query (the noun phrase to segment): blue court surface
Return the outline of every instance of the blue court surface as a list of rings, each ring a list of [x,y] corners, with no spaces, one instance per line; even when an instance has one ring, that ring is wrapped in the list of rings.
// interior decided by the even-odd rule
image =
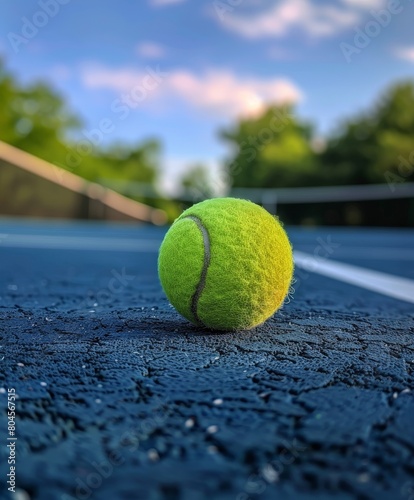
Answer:
[[[1,498],[48,500],[91,499],[177,500],[370,499],[414,500],[414,231],[395,229],[286,228],[296,251],[295,291],[290,301],[269,321],[252,331],[235,333],[213,333],[188,324],[168,303],[157,279],[157,252],[166,228],[90,223],[0,221],[0,306]],[[8,494],[5,478],[9,471],[7,439],[7,398],[9,389],[15,389],[16,494]]]

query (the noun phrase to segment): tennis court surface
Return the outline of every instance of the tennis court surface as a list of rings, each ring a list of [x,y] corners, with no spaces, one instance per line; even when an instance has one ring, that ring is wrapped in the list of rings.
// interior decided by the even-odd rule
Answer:
[[[414,500],[414,231],[393,229],[287,229],[295,250],[297,260],[295,291],[288,305],[264,325],[249,332],[217,334],[191,326],[170,307],[158,282],[156,266],[158,248],[166,229],[142,226],[66,223],[0,222],[1,275],[0,279],[1,381],[1,498],[50,500],[87,499],[183,500],[370,499]],[[16,494],[8,494],[4,479],[9,470],[6,409],[8,389],[16,390]]]

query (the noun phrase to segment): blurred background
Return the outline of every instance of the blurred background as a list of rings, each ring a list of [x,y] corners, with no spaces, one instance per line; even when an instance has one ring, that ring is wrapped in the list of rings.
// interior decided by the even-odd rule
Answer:
[[[212,196],[233,195],[257,201],[288,224],[414,227],[414,3],[396,0],[225,0],[221,1],[145,0],[139,2],[99,0],[16,0],[2,3],[0,27],[0,215],[86,219],[139,220],[160,224],[170,222],[188,205]]]

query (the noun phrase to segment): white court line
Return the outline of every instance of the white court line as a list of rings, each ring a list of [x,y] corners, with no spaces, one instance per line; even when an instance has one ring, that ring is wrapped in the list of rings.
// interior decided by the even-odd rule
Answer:
[[[1,240],[0,249],[3,247],[17,248],[79,250],[102,251],[126,251],[149,252],[159,251],[160,241],[156,240],[137,240],[130,238],[119,238],[72,236],[31,235],[15,234],[9,234],[7,239]]]
[[[316,273],[347,283],[380,293],[384,295],[406,301],[414,304],[414,280],[396,276],[352,265],[346,264],[336,261],[318,258],[304,252],[296,251],[294,253],[295,264],[299,267],[310,272]]]

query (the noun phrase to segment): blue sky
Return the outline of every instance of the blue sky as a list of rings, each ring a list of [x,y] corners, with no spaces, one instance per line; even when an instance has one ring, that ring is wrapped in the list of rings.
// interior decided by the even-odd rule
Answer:
[[[72,106],[85,120],[85,130],[89,131],[99,126],[102,119],[110,118],[114,126],[112,132],[104,134],[104,141],[109,142],[120,139],[133,142],[152,137],[160,138],[164,145],[165,183],[170,184],[190,165],[200,162],[209,166],[214,173],[228,151],[218,138],[218,130],[228,127],[240,116],[255,116],[267,103],[289,101],[297,103],[297,113],[315,123],[319,135],[324,135],[343,119],[370,105],[388,85],[395,81],[414,77],[414,0],[338,0],[334,1],[314,0],[139,0],[70,0],[8,1],[2,0],[0,23],[0,51],[9,67],[23,83],[45,78],[66,97]]]

